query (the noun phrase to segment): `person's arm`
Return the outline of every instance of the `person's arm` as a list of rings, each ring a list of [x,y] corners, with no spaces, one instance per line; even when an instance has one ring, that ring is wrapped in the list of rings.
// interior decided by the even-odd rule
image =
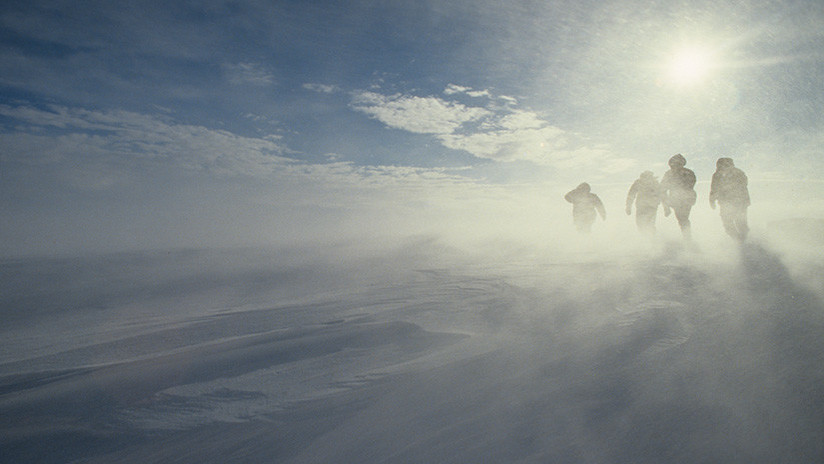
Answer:
[[[720,174],[717,172],[715,172],[712,177],[711,185],[710,189],[709,198],[709,203],[712,209],[716,208],[717,195],[718,195],[720,179]]]
[[[669,204],[669,191],[671,180],[671,170],[665,173],[659,186],[659,190],[660,198],[664,213],[665,217],[668,217],[671,213],[671,208]]]
[[[696,181],[696,177],[694,171],[684,168],[686,172],[686,184],[687,182],[689,188],[692,189],[694,188]]]
[[[632,205],[637,195],[638,185],[638,181],[635,181],[630,188],[626,200],[626,204],[625,208],[627,216],[632,214]]]
[[[606,220],[606,211],[604,206],[602,202],[598,196],[593,194],[595,202],[595,205],[596,209],[601,216],[603,220]]]

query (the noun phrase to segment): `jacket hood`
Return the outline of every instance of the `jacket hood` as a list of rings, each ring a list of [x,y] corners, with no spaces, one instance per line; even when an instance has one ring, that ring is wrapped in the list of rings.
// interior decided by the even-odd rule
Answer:
[[[734,163],[732,159],[723,157],[718,159],[716,165],[718,169],[721,169],[734,167]]]
[[[686,159],[680,154],[676,154],[669,159],[668,163],[671,168],[678,167],[682,167],[686,165]]]

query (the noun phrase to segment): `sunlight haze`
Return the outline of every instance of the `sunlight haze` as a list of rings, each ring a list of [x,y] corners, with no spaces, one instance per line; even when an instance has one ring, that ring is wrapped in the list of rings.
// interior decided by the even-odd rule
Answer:
[[[706,208],[708,183],[718,156],[732,157],[751,179],[754,215],[824,217],[816,199],[821,197],[822,14],[814,2],[796,2],[778,9],[772,2],[656,4],[624,2],[517,2],[505,5],[461,0],[443,3],[349,2],[346,7],[324,2],[310,7],[291,2],[177,3],[164,7],[89,1],[81,8],[95,15],[76,14],[75,7],[27,2],[6,2],[0,11],[3,34],[0,87],[0,162],[2,166],[2,253],[21,254],[207,245],[274,244],[376,235],[512,231],[537,237],[565,232],[572,227],[562,194],[585,180],[597,191],[613,190],[606,210],[618,214],[626,188],[645,169],[662,176],[669,156],[682,152],[699,178],[697,214]],[[605,226],[621,230],[630,220],[612,213]],[[792,200],[799,188],[809,193],[804,204]]]
[[[96,464],[280,464],[561,463],[565,464],[824,463],[824,10],[822,0],[185,0],[2,0],[0,21],[0,463]]]

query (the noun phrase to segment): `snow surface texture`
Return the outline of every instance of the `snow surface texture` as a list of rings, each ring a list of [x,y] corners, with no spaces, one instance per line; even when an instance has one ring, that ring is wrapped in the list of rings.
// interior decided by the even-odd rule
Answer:
[[[824,463],[824,307],[821,301],[821,250],[792,265],[770,246],[753,243],[713,252],[684,249],[678,244],[614,253],[577,248],[550,252],[500,251],[483,256],[463,253],[423,239],[392,250],[349,248],[292,251],[226,250],[135,253],[78,258],[7,259],[0,262],[0,303],[4,320],[0,344],[0,459],[4,462],[125,462],[434,463],[457,462],[659,463],[663,462]]]

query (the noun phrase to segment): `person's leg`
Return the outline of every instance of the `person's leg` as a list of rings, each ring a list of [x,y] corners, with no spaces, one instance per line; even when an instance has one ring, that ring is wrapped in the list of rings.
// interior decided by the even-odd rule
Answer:
[[[683,237],[687,239],[691,239],[691,224],[689,219],[689,215],[691,210],[692,205],[680,205],[674,208],[675,215],[682,232]]]
[[[724,228],[727,234],[734,238],[738,238],[737,229],[735,225],[735,215],[733,209],[730,205],[725,203],[720,203],[720,217]]]
[[[574,215],[574,221],[576,228],[579,232],[586,233],[590,233],[593,224],[596,218],[595,211],[590,212],[588,211],[584,211]]]
[[[747,216],[747,207],[742,205],[739,209],[736,221],[738,230],[742,241],[746,239],[749,231]]]
[[[636,223],[638,230],[644,233],[651,234],[655,234],[655,222],[657,209],[645,208],[639,208],[636,212]]]
[[[575,217],[575,224],[576,230],[580,233],[587,233],[591,232],[591,228],[593,221],[592,221],[585,217]]]

